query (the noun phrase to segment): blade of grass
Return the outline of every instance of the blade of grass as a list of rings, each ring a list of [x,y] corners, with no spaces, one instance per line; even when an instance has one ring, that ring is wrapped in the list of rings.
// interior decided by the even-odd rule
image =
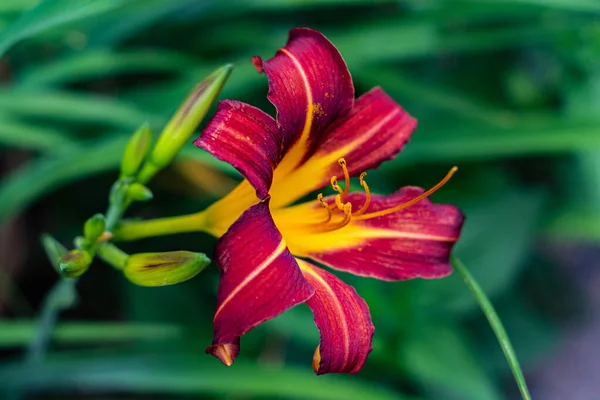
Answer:
[[[119,342],[137,340],[160,340],[181,337],[182,329],[176,325],[158,324],[131,323],[109,322],[67,322],[58,324],[52,334],[52,340],[59,343],[73,344]],[[26,320],[18,321],[3,321],[0,333],[0,348],[27,346],[33,338],[37,324],[33,321]]]
[[[61,25],[74,20],[81,19],[102,13],[115,8],[122,4],[124,0],[45,0],[29,11],[25,12],[21,17],[0,34],[0,57],[13,45],[21,40],[54,27]]]
[[[73,145],[74,141],[59,131],[49,128],[41,126],[36,126],[31,124],[18,121],[2,115],[0,118],[0,145],[11,147],[43,151],[53,150],[60,147]]]
[[[17,76],[18,88],[37,88],[41,87],[101,78],[115,74],[127,72],[135,73],[148,72],[158,72],[181,73],[193,67],[198,63],[190,57],[181,53],[167,51],[147,50],[142,49],[119,52],[110,50],[100,50],[83,52],[64,57],[46,65],[42,68],[34,67],[24,71]]]
[[[30,392],[65,392],[73,389],[73,382],[77,382],[77,389],[98,393],[119,391],[137,396],[144,394],[190,395],[211,394],[220,398],[224,395],[248,396],[260,398],[282,398],[328,400],[364,399],[383,400],[417,400],[386,388],[381,385],[367,382],[351,377],[338,376],[316,377],[308,364],[302,369],[291,366],[284,367],[245,363],[237,359],[235,366],[228,368],[217,365],[217,361],[202,355],[189,356],[178,354],[166,356],[157,353],[108,356],[80,353],[66,354],[62,357],[49,357],[47,362],[34,366],[19,364],[9,364],[0,369],[0,380],[4,383],[0,389],[0,394],[4,391],[25,389]]]
[[[161,118],[142,111],[130,104],[111,98],[95,95],[54,91],[22,91],[14,89],[0,90],[0,112],[15,115],[30,117],[39,117],[62,121],[70,121],[84,123],[104,124],[104,125],[120,127],[127,131],[136,129],[143,120],[154,126],[159,126],[166,118]]]
[[[497,314],[492,304],[477,282],[470,273],[466,267],[456,256],[452,255],[451,260],[452,265],[462,278],[477,300],[492,329],[496,336],[509,365],[523,400],[532,400],[522,371],[519,362],[509,338],[500,319]]]

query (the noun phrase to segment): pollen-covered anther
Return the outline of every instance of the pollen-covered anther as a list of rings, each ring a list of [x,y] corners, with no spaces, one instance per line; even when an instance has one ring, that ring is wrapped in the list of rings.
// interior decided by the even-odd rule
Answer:
[[[330,179],[330,181],[332,189],[340,194],[344,193],[343,192],[343,190],[339,185],[337,180],[337,176],[332,176]]]
[[[338,163],[342,168],[344,176],[345,184],[345,185],[342,197],[342,201],[344,201],[350,189],[350,179],[349,172],[347,168],[347,164],[345,159],[344,158],[340,158],[339,160],[338,158]]]

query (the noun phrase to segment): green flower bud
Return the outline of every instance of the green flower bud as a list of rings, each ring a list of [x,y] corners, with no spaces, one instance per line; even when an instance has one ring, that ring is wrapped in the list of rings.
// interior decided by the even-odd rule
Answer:
[[[134,201],[147,201],[153,199],[153,193],[145,186],[139,183],[135,182],[128,186],[126,195],[129,200]]]
[[[167,166],[175,157],[205,116],[220,92],[232,70],[232,65],[228,64],[218,69],[196,86],[166,126],[153,149],[148,161],[143,167],[138,177],[139,182],[145,183],[149,181],[155,173]]]
[[[162,286],[176,284],[192,278],[204,269],[210,263],[210,259],[204,254],[185,251],[172,251],[174,252],[156,253],[143,253],[131,255],[128,260],[123,271],[126,277],[132,282],[141,286]]]
[[[152,137],[151,131],[148,124],[143,124],[136,132],[132,134],[124,153],[121,165],[121,177],[132,177],[137,173],[141,164],[144,160],[148,152]]]
[[[70,278],[75,278],[81,275],[86,272],[91,264],[92,259],[89,253],[85,251],[81,250],[72,250],[61,258],[59,263],[58,270],[61,275]]]
[[[61,259],[68,251],[64,246],[50,235],[49,234],[45,234],[41,236],[41,242],[49,260],[55,269],[58,271],[60,258]]]
[[[85,222],[84,229],[84,236],[89,242],[94,243],[104,232],[106,228],[106,224],[105,217],[101,214],[96,214],[90,218]]]

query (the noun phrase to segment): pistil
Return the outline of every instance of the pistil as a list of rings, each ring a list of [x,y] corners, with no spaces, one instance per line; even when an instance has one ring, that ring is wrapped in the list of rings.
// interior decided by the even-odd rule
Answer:
[[[335,197],[333,203],[327,203],[323,198],[323,194],[319,194],[317,198],[322,207],[326,209],[328,214],[323,231],[330,231],[339,229],[347,225],[353,219],[360,221],[376,218],[394,213],[411,206],[428,197],[447,183],[458,169],[455,165],[442,180],[430,189],[410,200],[397,206],[365,214],[371,203],[371,195],[369,187],[365,180],[366,172],[361,173],[359,182],[365,192],[365,202],[361,208],[352,214],[352,204],[345,201],[350,189],[350,178],[345,158],[339,158],[338,163],[342,168],[345,180],[345,186],[343,190],[338,183],[337,176],[332,176],[330,181],[333,190],[338,193]],[[341,221],[331,224],[333,213],[336,209],[344,212],[344,217]]]

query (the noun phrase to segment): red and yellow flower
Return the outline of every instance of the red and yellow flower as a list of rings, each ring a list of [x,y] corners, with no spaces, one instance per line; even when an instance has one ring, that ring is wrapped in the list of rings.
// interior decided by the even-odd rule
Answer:
[[[367,304],[354,289],[329,272],[306,260],[312,260],[337,270],[384,280],[443,277],[451,272],[449,254],[459,235],[463,220],[461,212],[455,206],[432,204],[427,197],[449,180],[455,168],[437,185],[428,191],[415,187],[405,187],[388,196],[371,195],[363,171],[375,168],[401,151],[417,122],[379,87],[375,88],[355,100],[353,83],[345,62],[335,47],[319,32],[303,28],[290,31],[288,43],[266,62],[255,56],[252,64],[270,80],[268,98],[277,108],[277,119],[248,104],[229,100],[221,102],[215,115],[195,144],[217,158],[233,165],[246,179],[229,194],[190,221],[189,231],[196,222],[198,228],[221,238],[217,246],[215,260],[221,274],[214,324],[214,342],[207,350],[227,365],[232,364],[240,349],[240,337],[256,326],[301,303],[307,302],[320,332],[320,343],[314,355],[313,366],[317,374],[336,372],[355,373],[362,368],[370,351],[374,329]],[[338,194],[295,205],[300,198],[329,185]],[[360,191],[352,192],[350,185],[352,176],[359,176]]]

